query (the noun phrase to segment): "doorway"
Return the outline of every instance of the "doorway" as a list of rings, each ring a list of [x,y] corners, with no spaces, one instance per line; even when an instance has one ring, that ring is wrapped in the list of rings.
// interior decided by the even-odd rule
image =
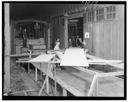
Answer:
[[[83,42],[83,17],[79,17],[81,18],[77,18],[69,19],[68,22],[68,42],[70,38],[72,42],[72,47],[77,47],[77,43],[76,39],[77,41],[77,36],[82,39]],[[69,44],[68,45],[69,47]]]

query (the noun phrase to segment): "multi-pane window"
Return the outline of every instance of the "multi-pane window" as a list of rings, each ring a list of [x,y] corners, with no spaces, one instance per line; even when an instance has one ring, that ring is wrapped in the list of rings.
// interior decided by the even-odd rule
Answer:
[[[104,8],[99,8],[101,9],[97,9],[96,12],[96,20],[99,21],[103,20],[104,18]]]
[[[84,21],[85,23],[89,22],[93,22],[94,20],[94,10],[88,10],[84,15]]]
[[[94,14],[93,10],[89,11],[88,10],[88,14],[87,17],[88,15],[87,19],[88,17],[88,22],[93,22],[94,20]]]
[[[110,6],[108,7],[107,8],[107,19],[114,19],[116,15],[116,10],[115,6]]]

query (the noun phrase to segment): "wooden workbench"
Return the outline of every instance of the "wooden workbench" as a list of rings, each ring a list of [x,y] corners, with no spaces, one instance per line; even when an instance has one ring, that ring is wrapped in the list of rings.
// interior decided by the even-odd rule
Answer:
[[[76,96],[87,96],[87,94],[89,90],[94,75],[87,73],[83,72],[73,68],[74,67],[65,67],[63,68],[61,69],[63,70],[58,70],[56,73],[56,79],[55,79],[58,84],[60,84],[61,87],[64,88],[71,93]],[[107,77],[103,78],[99,78],[98,80],[99,86],[98,84],[97,96],[114,97],[119,97],[119,96],[123,97],[124,95],[124,80],[120,78],[116,77]],[[39,65],[35,64],[37,65],[33,64],[38,68],[43,72],[46,73],[47,67],[47,63]],[[54,80],[54,78],[51,74],[49,77]],[[41,65],[41,69],[40,67]]]
[[[59,78],[69,85],[70,85],[74,88],[81,92],[82,94],[86,96],[90,87],[93,77],[91,74],[86,73],[79,71],[76,69],[70,67],[70,71],[68,68],[68,67],[63,71],[61,71],[57,72],[57,77]],[[122,96],[123,98],[124,94],[123,95],[124,91],[124,82],[123,82],[124,80],[120,78],[116,77],[108,77],[106,78],[101,78],[99,79],[99,83],[98,87],[99,85],[97,92],[98,92],[97,95],[100,96],[111,96],[109,97],[118,96]]]

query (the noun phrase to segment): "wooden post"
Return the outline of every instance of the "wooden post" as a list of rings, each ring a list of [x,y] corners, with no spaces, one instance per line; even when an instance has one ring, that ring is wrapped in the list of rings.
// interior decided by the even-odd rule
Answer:
[[[87,96],[91,96],[93,93],[95,87],[94,87],[96,83],[97,79],[97,75],[98,74],[94,75],[92,83],[90,87],[90,89]]]
[[[50,50],[52,48],[53,38],[53,20],[51,16],[50,18]]]
[[[95,96],[99,95],[98,94],[98,77],[95,84]]]
[[[28,72],[29,74],[30,63],[28,63]]]
[[[16,33],[15,24],[14,27],[14,40],[15,38],[14,42],[13,46],[14,44],[14,54],[16,54],[16,40],[15,35],[16,37]]]
[[[4,60],[4,90],[5,92],[9,92],[10,88],[10,57],[5,55],[10,55],[11,51],[10,53],[10,46],[11,44],[10,39],[11,41],[10,37],[11,39],[10,34],[10,4],[9,3],[5,3],[4,5],[5,15],[4,14],[5,19],[4,24],[5,24],[4,29],[4,38],[5,36],[4,41],[4,53],[5,51]]]
[[[65,42],[64,40],[65,46],[66,49],[68,46],[68,15],[66,13],[64,16],[64,36]]]
[[[10,39],[11,43],[10,48],[11,46],[11,54],[15,54],[15,32],[14,25],[14,21],[11,20],[10,28],[11,34],[10,38],[11,37]]]
[[[50,70],[51,72],[50,67],[50,63],[48,63],[48,68],[46,76],[46,90],[49,95],[49,82]]]
[[[48,32],[48,49],[50,49],[50,25],[49,23]]]
[[[47,80],[46,85],[47,94],[49,94],[49,77],[47,77],[46,82]]]
[[[29,61],[32,57],[32,54],[31,56],[32,52],[33,51],[28,52],[30,53],[29,56]],[[30,64],[30,63],[28,63],[28,72],[29,74]]]
[[[40,62],[40,76],[41,80],[43,80],[41,68],[42,68],[42,64]]]
[[[66,89],[63,88],[63,96],[67,96],[67,93]]]
[[[46,51],[47,54],[48,46],[48,25],[45,25],[45,38],[44,36],[45,39]]]
[[[37,72],[37,68],[35,66],[35,81],[39,80],[38,79]]]

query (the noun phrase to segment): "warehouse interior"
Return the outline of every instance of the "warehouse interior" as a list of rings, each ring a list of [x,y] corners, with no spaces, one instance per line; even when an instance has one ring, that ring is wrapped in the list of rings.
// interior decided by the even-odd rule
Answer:
[[[123,3],[118,5],[109,3],[110,4],[102,4],[95,2],[64,2],[66,3],[58,2],[16,2],[4,3],[3,1],[4,15],[4,37],[3,42],[4,54],[3,83],[3,97],[10,96],[57,96],[66,97],[70,96],[72,97],[76,96],[89,97],[125,97],[125,85],[124,83],[126,75],[124,66],[125,62],[124,54],[125,50],[125,5]]]

